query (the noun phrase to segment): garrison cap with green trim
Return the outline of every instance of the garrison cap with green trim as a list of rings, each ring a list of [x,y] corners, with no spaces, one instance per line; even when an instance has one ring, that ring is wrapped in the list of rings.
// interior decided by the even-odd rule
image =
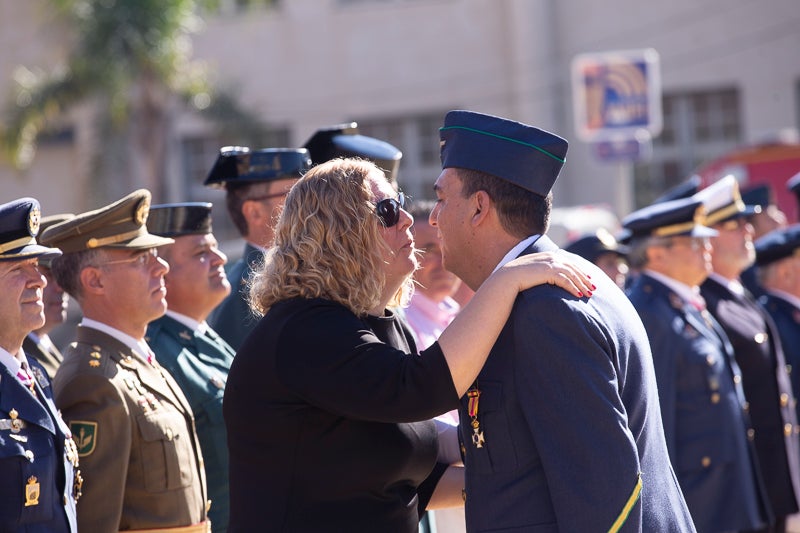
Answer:
[[[800,255],[800,224],[795,224],[787,227],[774,230],[757,239],[754,244],[756,253],[756,265],[761,266],[765,266],[785,258]]]
[[[314,166],[338,157],[346,158],[351,157],[356,157],[369,160],[373,162],[386,173],[387,178],[391,181],[396,179],[402,152],[390,143],[375,138],[359,134],[357,122],[352,122],[320,128],[305,142],[304,146],[309,152]]]
[[[505,180],[542,196],[548,195],[565,161],[568,145],[566,140],[549,132],[528,125],[503,118],[464,110],[455,110],[447,113],[444,124],[440,130],[440,140],[442,168],[456,167],[485,172]]]
[[[212,232],[211,203],[203,202],[186,202],[184,203],[163,204],[151,206],[147,222],[147,228],[150,233],[164,237],[173,237],[197,234],[205,235]]]
[[[146,223],[148,217],[151,197],[149,190],[140,189],[113,203],[95,210],[77,215],[73,218],[49,227],[42,235],[41,240],[51,246],[58,246],[65,254],[102,247],[136,249],[148,249],[171,243],[175,240],[150,234],[147,230]]]
[[[50,259],[61,255],[61,250],[38,244],[36,238],[40,230],[41,222],[41,213],[39,201],[33,198],[25,197],[0,205],[0,261],[21,260],[32,258]]]
[[[706,224],[710,226],[735,218],[752,215],[757,212],[754,206],[746,206],[742,200],[737,179],[732,175],[728,175],[692,195],[695,200],[703,202],[706,213]]]
[[[273,148],[251,151],[249,147],[233,146],[228,146],[220,149],[220,153],[203,185],[215,188],[228,188],[262,182],[267,182],[285,179],[299,179],[311,165],[311,159],[308,151],[304,148],[297,149],[287,148]]]
[[[630,234],[629,240],[635,240],[640,238],[657,237],[690,236],[695,237],[713,237],[718,235],[717,231],[704,225],[705,219],[703,203],[690,197],[654,204],[633,212],[623,219],[622,225]]]

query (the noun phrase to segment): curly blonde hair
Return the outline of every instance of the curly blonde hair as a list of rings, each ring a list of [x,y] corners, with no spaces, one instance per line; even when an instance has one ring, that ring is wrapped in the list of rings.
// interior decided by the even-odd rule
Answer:
[[[371,183],[386,179],[384,173],[373,163],[359,159],[349,158],[328,161],[309,170],[290,190],[276,226],[273,246],[265,254],[263,263],[251,279],[249,298],[250,307],[256,313],[263,315],[277,302],[292,298],[325,298],[344,305],[356,315],[364,316],[379,303],[385,283],[384,253],[388,248],[381,234],[380,224],[376,216]],[[398,305],[412,287],[410,274],[393,301]]]

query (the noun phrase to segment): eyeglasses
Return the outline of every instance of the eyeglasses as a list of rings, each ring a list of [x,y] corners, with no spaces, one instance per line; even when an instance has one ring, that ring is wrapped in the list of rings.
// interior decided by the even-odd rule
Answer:
[[[395,226],[399,222],[401,211],[405,205],[405,197],[404,193],[400,192],[397,199],[391,198],[384,199],[376,203],[376,213],[382,224],[387,228]]]
[[[132,264],[136,267],[144,267],[148,265],[151,259],[155,259],[158,258],[158,254],[157,249],[153,248],[126,259],[115,260],[104,262],[95,266],[99,267],[117,264],[124,264],[128,263]]]
[[[257,201],[262,201],[271,199],[280,198],[284,197],[288,195],[289,190],[278,193],[270,194],[249,198],[246,200]]]

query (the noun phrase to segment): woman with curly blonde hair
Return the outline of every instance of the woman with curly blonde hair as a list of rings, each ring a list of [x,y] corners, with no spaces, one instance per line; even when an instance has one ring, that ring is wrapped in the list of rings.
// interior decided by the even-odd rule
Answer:
[[[264,316],[237,354],[229,374],[223,403],[230,453],[231,531],[418,531],[418,487],[430,473],[437,459],[437,433],[431,418],[458,407],[458,401],[476,377],[503,326],[519,290],[543,283],[554,283],[579,296],[591,293],[591,283],[581,271],[552,254],[529,255],[507,264],[490,277],[435,344],[418,355],[411,336],[387,307],[408,298],[417,259],[410,228],[414,221],[403,208],[404,201],[375,164],[357,159],[336,159],[314,167],[292,187],[277,225],[275,239],[251,285],[251,306]]]

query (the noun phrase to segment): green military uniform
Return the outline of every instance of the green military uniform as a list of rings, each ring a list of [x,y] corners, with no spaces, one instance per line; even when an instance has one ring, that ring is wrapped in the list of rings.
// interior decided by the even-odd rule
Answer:
[[[229,512],[228,481],[229,464],[226,431],[222,413],[222,401],[227,377],[235,352],[222,338],[209,328],[204,331],[192,330],[171,316],[165,316],[150,323],[146,339],[158,360],[171,374],[184,392],[194,414],[197,432],[204,457],[210,499],[212,503],[209,513],[214,533],[223,532],[227,529]]]
[[[83,498],[78,509],[79,530],[104,532],[155,530],[161,532],[199,533],[208,531],[206,483],[202,455],[190,405],[177,383],[156,359],[148,358],[144,340],[134,338],[109,325],[96,309],[89,316],[90,303],[106,306],[111,295],[97,296],[83,288],[79,300],[86,314],[76,333],[76,339],[64,351],[64,360],[53,382],[54,398],[74,436],[84,472]],[[62,266],[78,254],[98,248],[111,248],[146,251],[175,241],[148,233],[145,223],[149,214],[150,192],[139,190],[108,206],[78,215],[73,219],[48,228],[42,236],[42,240],[60,248],[65,254],[53,263],[52,271],[62,287],[84,283],[79,277],[91,266],[82,266],[77,274]],[[137,317],[132,317],[128,326],[138,327]],[[119,315],[116,320],[124,320],[126,315]],[[91,298],[102,298],[101,304]]]
[[[65,349],[65,359],[53,383],[56,404],[69,424],[77,444],[84,478],[84,493],[78,513],[79,529],[89,531],[139,530],[197,524],[205,518],[205,476],[191,408],[177,383],[158,363],[150,364],[144,358],[110,335],[92,328],[79,326],[76,340]]]

